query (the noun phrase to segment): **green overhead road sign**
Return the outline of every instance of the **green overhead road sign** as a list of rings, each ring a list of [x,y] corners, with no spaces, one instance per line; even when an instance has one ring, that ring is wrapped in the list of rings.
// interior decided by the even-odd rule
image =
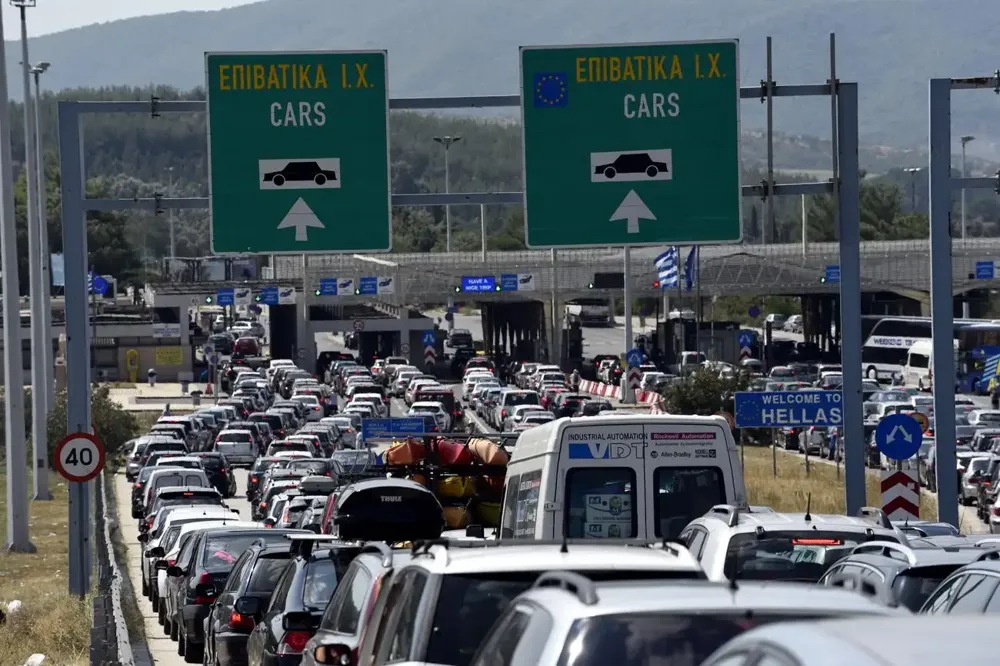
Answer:
[[[720,243],[738,242],[741,238],[741,205],[738,41],[521,48],[521,94],[526,233],[527,245],[533,248]]]
[[[206,53],[209,151],[209,174],[212,250],[217,253],[311,253],[388,251],[391,247],[391,203],[388,146],[388,101],[386,52],[382,51],[324,52]]]

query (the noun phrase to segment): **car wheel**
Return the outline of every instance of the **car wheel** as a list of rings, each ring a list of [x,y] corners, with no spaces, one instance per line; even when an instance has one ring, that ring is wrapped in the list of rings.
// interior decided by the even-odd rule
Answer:
[[[603,172],[606,178],[611,179],[613,179],[616,175],[616,171],[614,168],[608,167]]]
[[[276,186],[281,187],[285,182],[285,178],[281,175],[275,175],[272,180],[272,183]]]
[[[148,596],[150,593],[150,589],[148,581],[143,576],[141,586],[141,591],[144,596]]]
[[[656,166],[652,166],[647,167],[646,172],[647,176],[651,178],[655,177],[660,173]]]
[[[314,178],[315,183],[320,186],[324,185],[327,181],[327,177],[323,174],[317,174]]]
[[[185,638],[183,632],[181,632],[178,639],[177,646],[177,654],[182,657],[186,655],[186,649]],[[185,658],[185,663],[187,660]]]
[[[153,611],[157,612],[159,608],[163,605],[157,594],[154,589],[150,599]]]
[[[184,659],[185,663],[199,664],[203,662],[204,646],[199,644],[192,645],[185,643],[185,652]]]
[[[165,613],[165,605],[160,603],[157,613],[157,618],[158,622],[161,626],[165,626],[165,620],[166,622]]]
[[[171,617],[171,619],[167,621],[169,622],[169,635],[171,640],[178,641],[179,639],[179,634],[178,627]]]

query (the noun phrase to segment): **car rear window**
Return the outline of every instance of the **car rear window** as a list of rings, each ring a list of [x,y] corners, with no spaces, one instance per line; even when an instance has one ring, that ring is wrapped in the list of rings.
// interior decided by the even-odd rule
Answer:
[[[533,392],[526,392],[524,393],[508,393],[504,398],[504,405],[508,407],[523,405],[535,405],[539,404],[539,399],[537,393]]]
[[[251,574],[247,592],[252,593],[270,595],[276,587],[279,578],[290,560],[290,554],[274,555],[259,558]]]
[[[246,432],[224,432],[219,435],[218,441],[227,442],[248,442],[252,440],[252,436]]]
[[[303,587],[302,605],[311,610],[324,610],[336,587],[338,579],[335,563],[329,559],[317,559],[307,565]]]
[[[897,601],[905,607],[915,613],[920,611],[926,601],[944,579],[960,567],[956,564],[913,568],[900,573],[892,582],[892,590]]]
[[[812,530],[788,531],[769,531],[761,535],[753,533],[737,534],[730,540],[726,556],[724,571],[727,578],[758,580],[780,580],[816,583],[833,564],[844,557],[856,546],[866,541],[869,537],[861,531]],[[888,535],[880,534],[878,540],[899,541]]]
[[[205,570],[211,573],[217,573],[230,570],[242,553],[261,537],[257,532],[245,533],[241,531],[235,531],[228,534],[208,537],[202,551],[202,563]]]
[[[703,613],[662,612],[603,615],[577,620],[571,628],[557,666],[604,666],[609,663],[619,663],[632,664],[699,664],[725,643],[749,629],[775,622],[820,619],[824,617],[823,613],[798,614],[763,610],[752,614],[707,612]],[[463,662],[448,662],[456,665]]]

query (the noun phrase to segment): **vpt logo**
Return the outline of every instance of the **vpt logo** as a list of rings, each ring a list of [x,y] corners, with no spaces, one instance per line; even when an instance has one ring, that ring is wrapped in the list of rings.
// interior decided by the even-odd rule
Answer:
[[[569,459],[585,459],[612,460],[643,457],[641,445],[618,443],[599,442],[569,443]]]

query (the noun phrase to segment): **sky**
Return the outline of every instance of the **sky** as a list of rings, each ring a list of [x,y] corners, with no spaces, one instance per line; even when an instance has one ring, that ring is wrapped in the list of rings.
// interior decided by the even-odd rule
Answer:
[[[37,5],[27,10],[28,36],[34,37],[88,25],[135,17],[184,11],[207,10],[218,10],[248,4],[255,0],[37,0]],[[8,1],[0,0],[2,5],[5,40],[18,40],[20,36],[19,9],[10,5]]]

